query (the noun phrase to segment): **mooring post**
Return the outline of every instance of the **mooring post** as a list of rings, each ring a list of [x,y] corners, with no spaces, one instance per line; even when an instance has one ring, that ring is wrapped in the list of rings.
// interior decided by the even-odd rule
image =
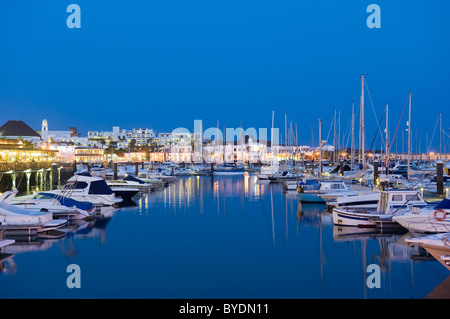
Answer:
[[[443,173],[444,163],[442,162],[438,162],[436,165],[437,173],[436,177],[437,187],[437,195],[439,196],[444,194],[444,188],[443,177]]]
[[[138,167],[139,163],[137,161],[135,164],[135,175],[137,178],[139,170],[139,165]]]
[[[27,182],[27,194],[31,193],[30,192],[30,184],[31,172],[29,171],[24,174],[26,174]]]
[[[117,162],[114,162],[113,165],[113,180],[117,180]]]
[[[344,174],[344,163],[342,159],[340,162],[340,176],[343,176]]]
[[[57,163],[53,162],[51,166],[51,189],[56,189],[58,184],[58,172]]]
[[[14,170],[11,174],[12,184],[12,189],[13,191],[16,187],[16,173]]]
[[[378,162],[376,161],[374,161],[373,166],[374,167],[373,174],[374,178],[373,183],[376,187],[377,184],[378,178],[379,177],[378,166]]]

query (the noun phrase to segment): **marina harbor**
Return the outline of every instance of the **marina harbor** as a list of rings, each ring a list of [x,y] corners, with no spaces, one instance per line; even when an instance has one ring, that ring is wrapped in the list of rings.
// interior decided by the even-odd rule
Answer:
[[[68,300],[80,306],[94,302],[99,316],[116,308],[122,300],[142,300],[144,314],[178,319],[231,317],[268,319],[301,317],[300,310],[344,312],[347,300],[377,302],[361,309],[381,311],[379,300],[450,299],[450,58],[449,1],[309,1],[227,0],[117,1],[0,1],[0,111],[0,298],[5,306],[16,300],[21,304],[35,298],[37,307],[27,307],[31,316],[49,312],[44,300]],[[114,307],[103,307],[96,300],[112,300]],[[416,311],[416,304],[399,309]]]

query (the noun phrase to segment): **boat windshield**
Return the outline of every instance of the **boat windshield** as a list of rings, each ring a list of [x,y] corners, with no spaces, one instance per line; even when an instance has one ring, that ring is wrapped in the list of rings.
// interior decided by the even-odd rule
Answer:
[[[89,189],[89,194],[103,194],[110,195],[114,193],[104,180],[101,180],[97,181],[92,181]]]

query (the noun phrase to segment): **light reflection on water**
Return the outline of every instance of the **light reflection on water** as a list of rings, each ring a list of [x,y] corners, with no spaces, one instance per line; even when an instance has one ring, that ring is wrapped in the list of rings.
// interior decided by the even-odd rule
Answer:
[[[0,279],[1,297],[18,298],[52,297],[73,298],[307,298],[424,298],[440,285],[448,289],[447,270],[418,247],[409,247],[404,240],[410,234],[375,234],[373,230],[333,226],[331,215],[324,205],[300,205],[296,192],[285,192],[280,184],[261,182],[253,175],[227,177],[183,177],[163,190],[135,197],[135,206],[118,209],[104,209],[102,218],[66,227],[67,236],[60,239],[29,238],[4,248]],[[65,267],[72,263],[79,264],[83,272],[83,286],[77,291],[68,289],[65,285],[66,278]],[[375,263],[381,267],[381,289],[368,289],[366,283],[367,275],[366,266]],[[34,289],[23,289],[32,285]]]

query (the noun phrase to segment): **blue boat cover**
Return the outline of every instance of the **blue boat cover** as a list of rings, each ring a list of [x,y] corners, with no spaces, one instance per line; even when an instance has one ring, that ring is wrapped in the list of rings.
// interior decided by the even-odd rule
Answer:
[[[145,182],[131,175],[127,175],[124,179],[123,177],[123,180],[130,181],[138,182],[140,184],[146,184]]]
[[[60,203],[60,204],[68,207],[72,207],[74,206],[79,209],[87,211],[92,208],[93,208],[93,204],[90,202],[84,202],[75,200],[71,198],[60,196],[56,194],[40,192],[39,194],[43,195],[48,197],[57,199]]]
[[[443,199],[439,204],[435,206],[435,209],[450,209],[450,199]]]

